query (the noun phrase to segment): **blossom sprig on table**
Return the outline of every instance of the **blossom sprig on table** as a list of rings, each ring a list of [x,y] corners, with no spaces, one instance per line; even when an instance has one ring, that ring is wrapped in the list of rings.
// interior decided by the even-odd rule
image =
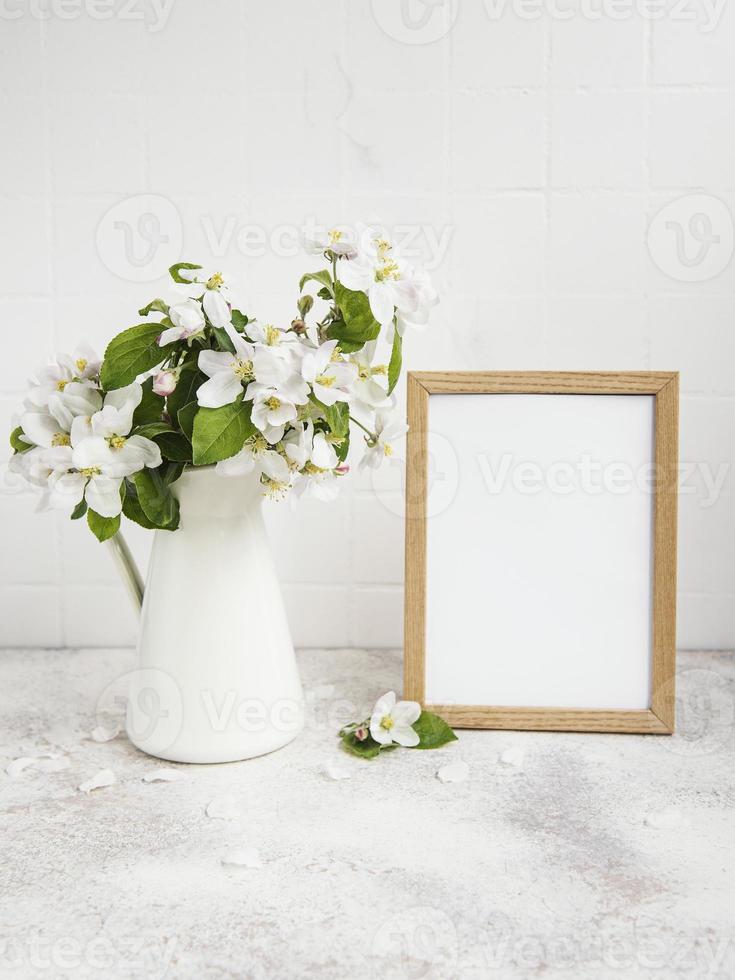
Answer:
[[[428,749],[437,748],[457,739],[456,733],[438,716],[422,709],[416,701],[397,701],[395,692],[389,691],[378,699],[369,718],[362,721],[349,724],[341,729],[339,733],[343,747],[351,753],[366,758],[375,758],[383,751],[394,749],[400,746],[408,748]]]
[[[145,321],[121,332],[108,344],[103,361],[85,346],[71,356],[59,355],[34,377],[12,437],[11,470],[42,491],[42,507],[66,509],[74,520],[86,514],[89,526],[101,541],[116,534],[122,515],[147,528],[175,530],[179,527],[179,504],[171,488],[186,466],[214,465],[222,476],[255,474],[266,496],[278,499],[290,491],[331,501],[337,493],[340,479],[348,472],[351,434],[358,431],[365,443],[362,466],[379,467],[407,428],[395,415],[394,390],[402,368],[402,339],[407,327],[424,325],[437,298],[427,275],[404,262],[387,237],[363,227],[354,241],[339,228],[309,246],[326,260],[326,266],[302,275],[295,319],[287,326],[261,322],[237,309],[223,273],[182,261],[169,270],[182,295],[170,303],[157,297],[138,311]],[[377,350],[386,342],[386,363],[377,362]]]

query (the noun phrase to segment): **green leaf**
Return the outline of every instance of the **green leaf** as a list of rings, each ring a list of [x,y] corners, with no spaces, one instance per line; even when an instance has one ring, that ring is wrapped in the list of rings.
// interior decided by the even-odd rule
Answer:
[[[173,431],[170,424],[165,421],[161,420],[159,421],[150,422],[140,426],[136,429],[134,434],[142,436],[149,439],[154,439],[163,433],[169,432]]]
[[[130,520],[147,529],[156,529],[156,525],[149,520],[142,509],[140,505],[134,485],[130,482],[126,496],[123,502],[123,514]]]
[[[159,298],[156,298],[138,311],[140,316],[146,316],[153,311],[160,312],[166,315],[169,313],[169,305],[165,303],[165,301]]]
[[[318,271],[306,273],[301,278],[299,282],[299,291],[303,291],[304,286],[306,282],[313,281],[320,283],[323,287],[327,289],[330,296],[334,296],[334,287],[331,274],[328,269],[323,269]]]
[[[183,433],[169,430],[156,436],[155,441],[160,447],[163,457],[171,461],[189,463],[192,461],[192,445]]]
[[[182,431],[186,436],[191,443],[193,436],[193,431],[194,419],[199,409],[198,401],[195,398],[177,412],[177,421]]]
[[[172,265],[169,269],[169,272],[174,282],[190,284],[191,280],[182,278],[179,271],[183,269],[190,270],[195,270],[203,268],[200,265],[183,262]]]
[[[224,328],[216,327],[212,326],[212,331],[221,350],[231,353],[235,353],[235,347],[233,342]]]
[[[71,514],[71,520],[75,520],[79,519],[84,516],[87,512],[87,504],[85,499],[83,498],[75,507]]]
[[[346,459],[349,452],[350,440],[350,433],[348,429],[346,434],[342,437],[342,442],[333,445],[338,459],[340,463],[343,463]]]
[[[213,463],[233,456],[241,450],[246,440],[256,430],[250,418],[252,403],[242,401],[242,396],[238,396],[238,401],[216,409],[200,408],[194,420],[192,441],[193,447],[193,463],[197,466]]]
[[[22,429],[19,425],[11,432],[10,439],[10,444],[16,453],[23,453],[33,448],[33,445],[22,440],[20,437],[24,434]]]
[[[326,419],[332,433],[338,436],[343,436],[347,434],[349,430],[349,405],[345,402],[338,402],[331,406],[325,406],[324,410]]]
[[[163,361],[171,345],[159,347],[157,339],[161,333],[161,325],[157,323],[141,323],[122,332],[111,341],[106,350],[100,374],[100,380],[103,388],[109,391],[132,383],[139,375],[152,369]]]
[[[180,410],[195,398],[197,390],[206,379],[205,375],[199,371],[197,364],[198,358],[198,351],[184,362],[175,390],[167,397],[167,409],[172,419],[176,418]]]
[[[249,320],[250,319],[239,310],[233,308],[231,311],[231,321],[236,330],[241,333],[244,332]]]
[[[346,751],[365,759],[371,759],[377,757],[382,752],[391,750],[398,747],[394,744],[382,746],[369,735],[362,741],[358,740],[353,732],[342,734],[341,739],[343,747]]]
[[[456,735],[447,723],[437,715],[427,711],[422,711],[420,717],[412,726],[419,736],[421,742],[414,748],[421,749],[430,749],[437,748],[457,739]]]
[[[367,296],[363,292],[346,289],[342,284],[337,282],[335,292],[335,298],[343,318],[335,320],[329,327],[327,333],[330,338],[337,338],[343,350],[349,352],[348,345],[355,350],[378,337],[381,327],[372,314]]]
[[[87,513],[87,519],[88,525],[99,541],[103,542],[114,536],[119,530],[121,521],[119,515],[113,518],[106,518],[101,516],[94,511],[89,509]]]
[[[161,418],[164,406],[164,399],[160,396],[154,393],[152,387],[153,383],[153,379],[149,378],[142,384],[143,394],[142,400],[135,410],[133,416],[133,427],[160,420]]]
[[[402,364],[402,338],[394,323],[394,334],[393,343],[390,360],[388,368],[388,395],[392,392],[395,387],[400,375]]]
[[[179,505],[158,469],[147,468],[133,475],[132,480],[136,489],[139,504],[148,520],[159,528],[167,530],[176,530],[179,525]]]

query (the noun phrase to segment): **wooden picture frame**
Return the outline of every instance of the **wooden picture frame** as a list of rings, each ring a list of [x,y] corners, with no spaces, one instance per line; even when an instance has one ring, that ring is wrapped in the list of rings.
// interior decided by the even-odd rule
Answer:
[[[421,703],[457,728],[473,728],[671,734],[674,729],[677,500],[678,472],[678,372],[408,372],[408,432],[406,456],[405,622],[404,697]],[[427,500],[431,396],[442,394],[653,395],[653,524],[649,534],[652,545],[650,669],[650,706],[640,710],[618,709],[503,706],[468,704],[426,704]]]

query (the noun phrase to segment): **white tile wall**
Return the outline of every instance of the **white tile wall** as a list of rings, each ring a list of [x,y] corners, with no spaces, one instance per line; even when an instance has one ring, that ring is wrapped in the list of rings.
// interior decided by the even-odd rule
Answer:
[[[629,13],[637,4],[611,3],[612,14],[589,15],[601,5],[458,0],[453,27],[427,34],[452,5],[418,5],[402,23],[399,5],[367,0],[210,0],[205,4],[114,1],[103,20],[94,4],[79,0],[40,20],[37,5],[9,5],[0,16],[0,228],[0,314],[6,346],[0,369],[0,425],[9,428],[25,378],[50,348],[66,349],[85,336],[100,348],[118,330],[135,322],[137,308],[167,287],[164,277],[140,282],[96,249],[96,228],[111,205],[145,193],[165,196],[179,215],[182,257],[219,264],[244,282],[249,308],[277,319],[292,316],[296,278],[307,262],[289,244],[306,222],[381,220],[397,231],[413,228],[412,248],[430,265],[443,298],[430,330],[406,341],[406,365],[415,368],[678,368],[682,373],[682,457],[696,466],[682,496],[680,545],[680,639],[686,647],[735,646],[735,373],[735,263],[732,258],[735,203],[735,11],[731,5],[687,4],[700,20],[678,18],[671,3],[657,21]],[[295,638],[306,645],[399,645],[402,626],[401,466],[373,475],[355,474],[337,505],[269,508],[268,519]],[[132,641],[136,623],[107,554],[80,526],[34,512],[35,499],[4,476],[0,501],[0,645],[117,645]],[[130,221],[135,256],[150,252],[160,271],[176,229]],[[649,235],[651,219],[671,201],[679,201],[672,225]],[[131,534],[134,551],[144,566],[151,541],[137,528]],[[718,498],[709,499],[706,479],[719,471],[724,481]]]

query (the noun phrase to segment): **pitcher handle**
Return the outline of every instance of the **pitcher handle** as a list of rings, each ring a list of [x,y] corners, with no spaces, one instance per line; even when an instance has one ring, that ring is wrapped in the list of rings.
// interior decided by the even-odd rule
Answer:
[[[141,611],[144,595],[144,585],[139,570],[128,546],[121,532],[118,532],[107,541],[115,560],[122,579],[137,611]]]

